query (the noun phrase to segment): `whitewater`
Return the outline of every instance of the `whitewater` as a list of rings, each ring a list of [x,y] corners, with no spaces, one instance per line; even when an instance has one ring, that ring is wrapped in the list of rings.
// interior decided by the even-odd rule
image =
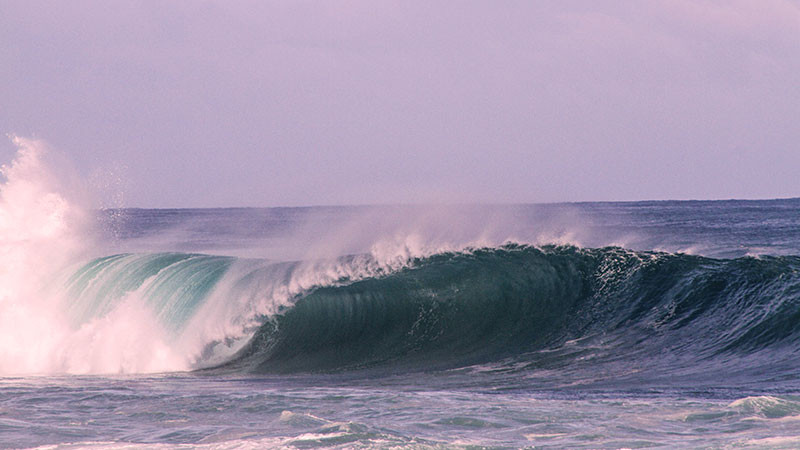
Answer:
[[[630,448],[718,447],[797,448],[800,438],[800,199],[497,205],[354,206],[287,208],[141,209],[99,204],[89,185],[41,141],[13,137],[18,153],[2,167],[0,194],[0,448],[449,448],[453,447]]]

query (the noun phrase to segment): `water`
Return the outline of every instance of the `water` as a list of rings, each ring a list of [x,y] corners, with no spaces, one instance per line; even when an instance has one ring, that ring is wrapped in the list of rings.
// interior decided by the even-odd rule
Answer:
[[[319,387],[319,376],[286,380],[271,378],[213,378],[174,375],[153,377],[81,377],[4,380],[5,410],[18,411],[14,418],[3,417],[3,436],[16,447],[70,442],[75,447],[115,448],[130,443],[152,446],[206,448],[286,447],[290,448],[351,447],[399,447],[434,448],[479,445],[516,447],[533,445],[549,448],[604,448],[756,446],[794,448],[798,445],[796,416],[800,402],[789,396],[753,396],[729,400],[742,392],[623,392],[571,394],[552,392],[499,392],[482,389],[422,387],[421,376],[409,386],[410,380],[380,383],[373,380],[362,383],[327,382]]]
[[[800,255],[800,199],[750,201],[597,203],[548,205],[408,206],[233,209],[92,209],[81,202],[35,142],[19,141],[20,155],[5,171],[0,195],[0,355],[0,447],[120,448],[125,447],[249,448],[458,447],[627,448],[690,447],[797,448],[800,444]]]

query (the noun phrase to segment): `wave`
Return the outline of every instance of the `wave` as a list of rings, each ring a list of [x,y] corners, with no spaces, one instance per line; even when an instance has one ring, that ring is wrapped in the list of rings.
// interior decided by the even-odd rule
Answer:
[[[130,314],[123,306],[132,302],[147,309],[148,315],[133,318],[159,324],[160,340],[182,364],[142,365],[163,370],[201,369],[227,372],[268,373],[335,372],[370,369],[391,371],[444,370],[489,364],[495,370],[596,370],[605,364],[654,367],[672,373],[713,361],[731,362],[767,350],[771,357],[794,354],[800,327],[800,258],[783,256],[723,260],[691,255],[633,251],[615,247],[588,249],[570,246],[536,246],[509,244],[406,259],[390,268],[367,254],[313,262],[282,262],[185,253],[126,254],[101,257],[67,271],[59,284],[66,293],[65,309],[74,330],[90,328],[116,314]],[[154,348],[152,342],[137,353],[146,355]]]
[[[381,367],[414,370],[446,369],[499,361],[512,365],[527,362],[526,368],[560,367],[588,359],[593,363],[650,357],[682,359],[684,364],[763,351],[795,351],[800,325],[800,259],[796,257],[770,257],[721,260],[689,255],[630,251],[619,248],[585,249],[573,247],[535,247],[511,244],[500,247],[443,253],[411,261],[408,266],[396,272],[330,286],[319,286],[296,296],[288,306],[265,320],[242,350],[222,367],[228,370],[255,372],[294,372],[335,371]],[[569,357],[542,358],[568,348]]]
[[[391,264],[380,264],[369,255],[343,257],[338,259],[303,262],[283,262],[189,253],[138,253],[118,254],[97,258],[64,270],[52,287],[59,292],[61,308],[75,334],[82,330],[91,342],[107,339],[117,325],[136,327],[136,323],[126,323],[133,308],[137,322],[145,322],[158,329],[158,340],[135,344],[133,349],[123,349],[135,353],[134,361],[121,369],[126,372],[136,372],[145,366],[157,371],[175,371],[218,364],[225,361],[248,341],[267,318],[279,315],[305,293],[319,286],[334,286],[369,277],[378,277],[391,270]],[[161,345],[168,347],[171,361],[157,366],[147,363],[148,354]],[[87,372],[113,371],[118,358],[108,355],[95,357],[111,361],[101,364],[99,369],[90,367]],[[102,349],[106,353],[124,350],[114,346]],[[100,335],[93,330],[98,327],[109,328]]]
[[[725,259],[661,252],[627,250],[619,247],[587,248],[572,246],[493,245],[499,235],[476,233],[469,227],[456,234],[439,225],[462,222],[446,215],[435,217],[436,227],[410,228],[366,239],[373,244],[366,253],[322,260],[285,262],[176,252],[110,254],[108,243],[95,242],[97,231],[72,175],[37,141],[13,138],[20,151],[12,164],[1,168],[0,191],[0,373],[57,373],[164,372],[196,369],[264,373],[321,372],[361,370],[444,370],[458,368],[512,372],[541,370],[640,371],[646,366],[669,375],[695,373],[711,364],[734,375],[746,367],[776,378],[793,376],[799,366],[796,344],[800,327],[800,259],[795,256],[768,256]],[[159,230],[160,216],[147,213],[131,229]],[[323,252],[318,248],[308,254],[343,254],[335,232]],[[448,237],[477,247],[440,245]],[[219,235],[215,227],[203,239]]]

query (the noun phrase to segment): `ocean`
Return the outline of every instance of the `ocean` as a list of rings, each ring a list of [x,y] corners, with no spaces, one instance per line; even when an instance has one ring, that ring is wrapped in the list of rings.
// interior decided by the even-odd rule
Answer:
[[[3,266],[0,272],[0,448],[732,448],[798,448],[800,436],[800,199],[493,205],[356,206],[288,208],[148,209],[82,209],[59,192],[35,184],[23,160],[5,170],[0,219]]]

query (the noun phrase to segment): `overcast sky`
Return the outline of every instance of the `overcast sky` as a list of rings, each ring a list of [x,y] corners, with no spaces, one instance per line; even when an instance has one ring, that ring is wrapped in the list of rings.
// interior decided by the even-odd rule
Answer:
[[[244,206],[441,202],[530,202],[662,199],[770,198],[800,195],[800,0],[540,1],[96,1],[0,0],[0,132],[40,138],[67,155],[86,178],[124,196],[124,206],[159,207]],[[0,160],[7,164],[15,151],[10,139],[0,139]]]

